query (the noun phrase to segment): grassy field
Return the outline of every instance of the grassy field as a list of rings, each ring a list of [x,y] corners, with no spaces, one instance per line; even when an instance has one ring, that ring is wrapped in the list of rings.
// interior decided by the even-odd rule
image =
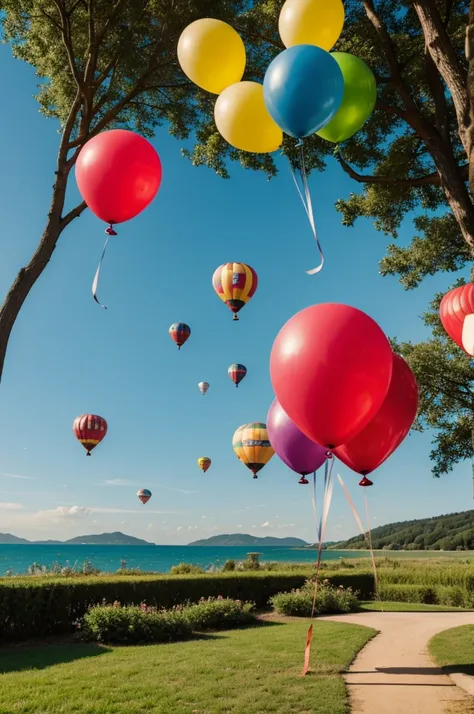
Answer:
[[[133,714],[149,712],[156,714],[289,714],[344,714],[348,711],[345,686],[340,674],[350,663],[358,651],[376,632],[368,628],[341,624],[320,622],[315,625],[312,654],[312,673],[304,678],[300,677],[308,622],[273,623],[257,628],[221,633],[196,641],[166,645],[113,648],[82,644],[50,644],[46,646],[6,648],[0,649],[0,714]]]
[[[439,605],[434,605],[422,603],[394,602],[362,601],[360,605],[361,610],[382,612],[455,612],[470,611],[469,609]]]
[[[429,651],[436,663],[444,668],[449,672],[463,673],[471,675],[474,675],[474,625],[465,625],[444,631],[433,637],[429,643]]]

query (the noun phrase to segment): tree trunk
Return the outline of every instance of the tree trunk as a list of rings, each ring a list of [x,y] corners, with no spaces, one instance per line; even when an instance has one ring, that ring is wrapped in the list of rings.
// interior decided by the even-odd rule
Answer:
[[[45,228],[39,244],[28,265],[20,270],[8,293],[0,310],[0,381],[2,376],[7,349],[11,331],[25,300],[34,284],[43,272],[50,260],[60,235],[64,227],[61,219],[64,203],[69,170],[62,168],[56,174],[56,179],[53,189],[52,203]]]
[[[469,21],[466,32],[466,56],[469,63],[468,80],[468,93],[470,105],[470,120],[469,133],[470,141],[469,166],[470,188],[472,197],[474,194],[474,0],[471,0],[470,6]]]

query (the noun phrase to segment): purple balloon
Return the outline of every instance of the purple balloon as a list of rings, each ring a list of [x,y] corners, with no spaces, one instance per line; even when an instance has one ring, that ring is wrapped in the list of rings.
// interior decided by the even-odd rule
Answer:
[[[315,471],[323,465],[327,457],[328,449],[317,444],[300,431],[283,409],[277,399],[275,398],[271,405],[267,417],[266,424],[270,442],[277,455],[290,469],[303,476]]]

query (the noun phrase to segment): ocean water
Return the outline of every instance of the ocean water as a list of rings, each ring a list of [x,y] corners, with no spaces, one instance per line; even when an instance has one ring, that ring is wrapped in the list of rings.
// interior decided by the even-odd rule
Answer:
[[[297,550],[286,547],[278,547],[220,546],[216,547],[200,546],[175,546],[65,545],[15,544],[17,545],[0,545],[0,575],[4,575],[7,571],[16,574],[26,573],[32,563],[48,566],[58,562],[63,565],[81,567],[84,561],[90,561],[94,566],[102,571],[113,572],[120,568],[121,561],[125,561],[128,568],[139,568],[144,571],[168,572],[172,566],[183,562],[198,565],[206,569],[212,566],[221,567],[227,559],[244,560],[250,550],[254,550],[262,553],[261,560],[268,561],[303,563],[314,563],[316,558],[316,550]],[[323,560],[335,560],[341,558],[354,558],[368,556],[364,551],[323,551]]]

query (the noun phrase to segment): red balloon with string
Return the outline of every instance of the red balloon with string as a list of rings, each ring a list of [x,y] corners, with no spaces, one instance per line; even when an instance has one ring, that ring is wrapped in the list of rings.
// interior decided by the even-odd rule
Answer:
[[[79,190],[87,205],[97,217],[109,224],[108,234],[114,234],[112,226],[132,219],[147,207],[155,197],[160,187],[162,176],[161,162],[158,154],[149,141],[134,132],[120,129],[113,129],[99,134],[88,141],[81,150],[76,163],[76,179]]]
[[[344,464],[363,477],[359,485],[364,486],[373,485],[367,476],[384,463],[405,439],[416,417],[418,406],[418,389],[415,377],[409,366],[402,357],[393,354],[393,366],[390,386],[384,401],[378,412],[365,428],[350,441],[333,450],[333,454],[341,460]]]
[[[311,306],[294,315],[281,329],[273,345],[270,361],[271,379],[276,396],[284,411],[302,432],[315,442],[330,449],[348,442],[368,424],[381,407],[389,387],[392,369],[392,351],[386,336],[374,320],[358,309],[343,304],[326,303]]]

